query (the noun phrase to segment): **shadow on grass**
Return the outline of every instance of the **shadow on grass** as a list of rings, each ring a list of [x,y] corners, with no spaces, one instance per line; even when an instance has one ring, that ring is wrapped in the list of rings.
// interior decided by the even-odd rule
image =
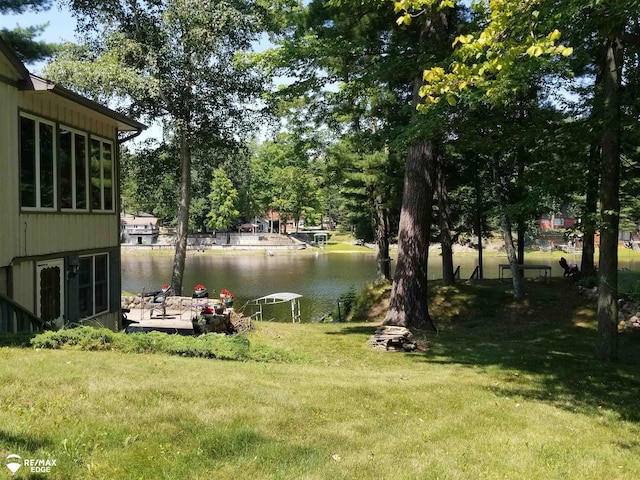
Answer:
[[[323,464],[328,453],[321,448],[315,448],[311,445],[297,444],[270,437],[242,426],[230,427],[223,427],[209,433],[201,443],[201,448],[210,460],[222,464],[230,461],[250,463],[259,459],[263,470],[272,470],[277,467],[280,471],[286,471],[289,467],[306,464],[318,468]]]
[[[52,442],[46,439],[33,437],[28,435],[21,434],[19,435],[0,429],[0,446],[11,453],[16,453],[26,451],[34,454],[39,450],[44,450],[51,449],[53,446]]]
[[[596,339],[595,308],[575,291],[572,283],[558,279],[550,286],[527,284],[527,300],[519,303],[511,301],[507,285],[489,284],[495,292],[489,294],[487,286],[461,286],[449,291],[450,297],[439,304],[461,309],[447,318],[442,309],[435,308],[444,319],[439,336],[427,336],[430,347],[426,355],[413,355],[418,361],[467,365],[474,368],[500,367],[501,371],[491,372],[502,379],[493,390],[502,395],[543,401],[564,409],[595,415],[604,409],[616,412],[622,419],[635,422],[640,421],[640,410],[637,405],[640,392],[640,335],[620,334],[620,363],[606,363],[597,361],[594,356]],[[459,295],[462,301],[456,301],[455,295]]]
[[[43,332],[22,332],[18,333],[0,333],[0,347],[31,348],[30,340],[40,333]]]
[[[347,322],[341,330],[333,332],[326,332],[327,335],[347,335],[351,334],[366,335],[373,335],[378,327],[378,326],[373,324],[370,326],[365,325],[357,326],[350,326]]]

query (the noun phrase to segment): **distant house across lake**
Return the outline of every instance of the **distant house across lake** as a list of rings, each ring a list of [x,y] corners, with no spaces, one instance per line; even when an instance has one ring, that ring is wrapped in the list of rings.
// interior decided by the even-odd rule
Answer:
[[[538,223],[538,228],[541,230],[562,230],[573,227],[578,222],[578,218],[559,216],[548,216],[539,218]]]
[[[125,244],[152,245],[158,242],[159,231],[158,218],[146,213],[136,213],[134,214],[124,213],[120,215],[121,233],[121,243]]]

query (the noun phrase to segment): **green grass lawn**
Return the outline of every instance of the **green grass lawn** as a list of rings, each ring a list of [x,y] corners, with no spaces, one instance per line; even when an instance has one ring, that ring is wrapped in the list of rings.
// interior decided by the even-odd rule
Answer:
[[[402,354],[372,351],[365,343],[376,327],[370,323],[316,324],[261,323],[249,336],[250,343],[290,352],[289,360],[279,362],[229,361],[156,354],[4,347],[0,349],[0,455],[17,454],[24,458],[57,460],[51,473],[35,478],[76,479],[435,479],[640,479],[640,335],[621,336],[621,364],[606,364],[593,361],[595,331],[593,307],[573,292],[571,282],[555,278],[551,286],[528,281],[526,302],[511,302],[507,284],[490,281],[432,291],[432,311],[440,332],[426,337],[427,352]],[[13,478],[30,478],[24,467]]]

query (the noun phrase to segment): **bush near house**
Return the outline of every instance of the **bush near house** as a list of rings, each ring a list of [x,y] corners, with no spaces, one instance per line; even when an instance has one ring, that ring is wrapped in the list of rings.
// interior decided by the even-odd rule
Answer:
[[[198,357],[225,360],[245,361],[249,360],[262,361],[289,361],[293,359],[289,353],[261,345],[253,345],[245,335],[228,335],[207,334],[195,337],[168,334],[157,332],[125,334],[101,328],[82,327],[43,332],[30,340],[31,345],[36,348],[61,349],[67,348],[92,351],[99,350],[112,350],[133,353],[164,353],[189,357]]]

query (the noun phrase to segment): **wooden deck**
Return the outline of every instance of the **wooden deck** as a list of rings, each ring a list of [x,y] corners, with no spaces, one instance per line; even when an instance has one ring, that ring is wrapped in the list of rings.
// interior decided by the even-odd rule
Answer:
[[[134,307],[126,314],[129,321],[138,322],[144,320],[167,320],[191,322],[192,318],[197,317],[204,307],[208,307],[213,309],[221,303],[215,299],[171,296],[164,303],[148,301],[151,297],[147,297],[145,300]],[[223,314],[230,313],[233,309],[224,308]]]

